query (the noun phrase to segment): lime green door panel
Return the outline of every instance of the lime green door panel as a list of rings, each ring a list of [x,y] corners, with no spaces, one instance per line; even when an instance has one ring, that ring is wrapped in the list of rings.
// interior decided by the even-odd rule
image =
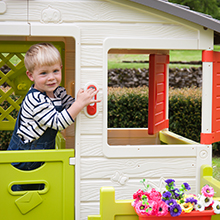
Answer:
[[[69,158],[74,156],[74,149],[69,149],[67,150],[58,150],[14,151],[7,152],[9,151],[0,152],[0,173],[1,177],[0,186],[0,219],[5,220],[61,220],[74,220],[74,166],[69,164]],[[42,161],[46,163],[36,170],[26,171],[22,171],[17,169],[11,165],[11,162],[27,162],[30,161]],[[44,190],[22,191],[12,191],[11,187],[16,184],[35,184],[40,183],[46,184]]]

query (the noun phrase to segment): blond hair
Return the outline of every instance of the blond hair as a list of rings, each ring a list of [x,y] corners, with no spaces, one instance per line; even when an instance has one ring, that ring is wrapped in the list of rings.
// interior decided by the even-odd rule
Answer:
[[[50,66],[55,64],[58,63],[62,66],[62,62],[61,57],[59,52],[54,45],[53,45],[49,43],[40,43],[38,44],[32,45],[26,53],[25,55],[24,62],[25,66],[28,71],[33,72],[33,71],[36,67],[40,67],[45,65]]]

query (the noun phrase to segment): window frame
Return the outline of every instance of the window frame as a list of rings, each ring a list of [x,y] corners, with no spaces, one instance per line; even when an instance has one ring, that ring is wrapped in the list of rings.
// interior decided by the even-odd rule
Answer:
[[[131,158],[156,157],[179,156],[192,156],[192,154],[196,156],[195,148],[192,148],[192,145],[181,144],[167,145],[109,145],[108,142],[108,96],[107,91],[103,95],[103,154],[108,158]],[[148,53],[169,54],[169,50],[163,49],[158,49],[162,44],[156,39],[135,39],[131,38],[127,39],[121,38],[108,38],[104,41],[103,48],[103,92],[108,90],[108,79],[107,75],[108,69],[108,53],[111,52],[113,53],[119,50],[122,54],[126,51],[137,54],[137,51],[141,51],[145,54]],[[166,99],[166,119],[168,119],[168,85],[166,89],[167,94]],[[169,76],[167,74],[167,80],[169,80]],[[167,70],[169,67],[167,64]]]

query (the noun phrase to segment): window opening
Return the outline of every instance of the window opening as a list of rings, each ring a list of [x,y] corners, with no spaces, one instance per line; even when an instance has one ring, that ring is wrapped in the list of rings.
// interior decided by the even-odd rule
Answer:
[[[107,140],[109,145],[140,145],[159,144],[158,135],[148,135],[148,112],[149,82],[149,55],[140,50],[138,54],[137,51],[129,51],[130,53],[121,54],[119,50],[118,53],[112,53],[110,49],[108,56],[108,125]]]
[[[62,38],[63,41],[59,41],[60,39],[53,37],[43,38],[39,37],[37,42],[35,37],[33,42],[30,37],[27,41],[0,41],[1,48],[0,53],[0,132],[1,136],[0,141],[0,150],[3,150],[7,149],[14,127],[18,112],[20,108],[21,103],[32,83],[25,74],[26,70],[24,64],[24,57],[26,52],[30,46],[36,43],[43,42],[50,42],[56,46],[60,53],[62,58],[63,66],[63,74],[62,81],[61,85],[65,87],[68,93],[74,97],[75,83],[75,62],[73,62],[75,59],[75,39],[71,37],[67,38]],[[61,133],[65,136],[66,142],[66,148],[75,148],[75,129],[73,128],[74,124],[69,130]],[[60,143],[64,141],[65,142],[64,138],[60,138],[60,135],[56,141]],[[62,148],[64,147],[62,144]]]
[[[191,73],[194,67],[201,67],[201,61],[195,63],[190,61],[184,62],[172,61],[170,66],[168,66],[169,60],[169,55],[162,55],[164,52],[140,50],[110,49],[108,55],[108,101],[107,132],[107,144],[112,147],[117,146],[142,145],[160,145],[164,143],[175,144],[197,144],[195,140],[181,134],[169,132],[169,134],[164,133],[161,136],[160,131],[169,126],[166,102],[169,98],[165,97],[169,94],[169,89],[166,85],[166,81],[170,81],[169,76],[169,72],[175,77],[173,73],[175,66],[182,72],[179,76],[183,74],[182,80],[186,83],[191,80],[191,86],[186,85],[186,89],[194,85],[195,81],[194,77]],[[149,85],[150,79],[154,78],[153,83],[155,87],[154,92],[151,86],[150,91],[155,93],[152,104],[152,99],[148,102],[149,98]],[[158,123],[156,119],[162,117],[158,113],[161,108],[166,111],[162,113],[164,122]],[[198,68],[196,87],[200,85],[199,75],[203,72]],[[152,124],[151,116],[149,120],[148,116],[153,109],[155,117]],[[151,126],[155,123],[160,125],[154,130],[150,130]],[[152,56],[156,61],[155,68],[153,67],[152,60]],[[149,74],[149,68],[154,69],[154,74]],[[135,94],[135,89],[140,90],[140,95]],[[166,72],[168,73],[168,76],[160,74]],[[143,81],[137,77],[144,76]],[[113,65],[112,61],[116,62],[119,64]],[[136,83],[138,81],[145,82],[143,83]],[[159,103],[162,98],[163,104]],[[136,108],[141,104],[140,109]],[[187,65],[186,68],[181,67],[185,65]],[[148,109],[151,104],[151,110]],[[138,121],[134,121],[137,117]],[[144,96],[144,102],[142,99]],[[133,106],[135,110],[132,109]]]

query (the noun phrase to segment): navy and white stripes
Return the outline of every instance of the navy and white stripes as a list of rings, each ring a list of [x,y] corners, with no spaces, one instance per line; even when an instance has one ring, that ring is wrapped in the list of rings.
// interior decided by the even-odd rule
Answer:
[[[58,87],[54,92],[55,97],[53,100],[44,94],[37,90],[32,87],[24,99],[21,109],[19,127],[17,133],[22,139],[26,143],[31,142],[39,138],[45,132],[47,128],[51,128],[57,130],[62,130],[66,128],[74,122],[74,121],[69,114],[67,110],[75,100],[75,99],[68,95],[67,96],[66,90],[62,87]],[[62,109],[61,112],[57,111],[55,107]]]

